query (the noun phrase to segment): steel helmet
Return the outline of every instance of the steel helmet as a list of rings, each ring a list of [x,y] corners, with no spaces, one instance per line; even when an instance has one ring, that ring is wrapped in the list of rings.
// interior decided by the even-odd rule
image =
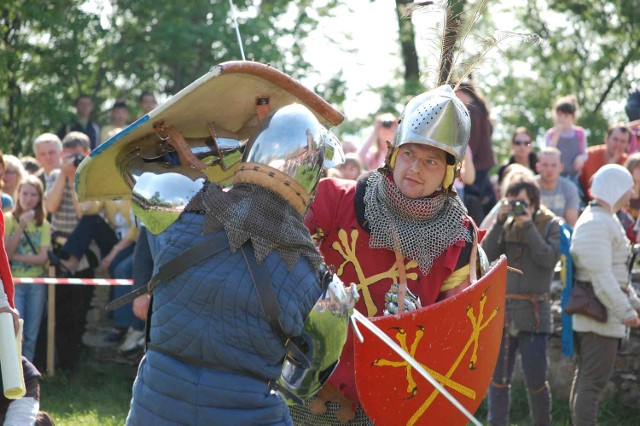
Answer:
[[[324,166],[331,167],[344,162],[344,155],[340,144],[336,137],[320,123],[314,114],[306,107],[300,104],[290,104],[273,112],[267,117],[249,140],[243,155],[243,160],[234,176],[234,183],[247,182],[257,184],[279,193],[299,211],[304,214],[310,204]]]
[[[442,150],[454,157],[452,163],[448,165],[443,185],[444,189],[450,187],[453,182],[454,174],[456,169],[464,158],[469,138],[471,125],[469,113],[463,102],[456,95],[450,86],[445,85],[414,97],[408,102],[402,114],[387,160],[387,166],[392,169],[395,165],[395,159],[400,146],[411,143],[431,146]]]

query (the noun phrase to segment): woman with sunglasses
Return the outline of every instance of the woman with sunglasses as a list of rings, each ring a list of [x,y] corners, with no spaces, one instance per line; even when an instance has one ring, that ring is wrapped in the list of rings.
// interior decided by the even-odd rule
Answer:
[[[498,182],[501,184],[506,167],[512,164],[516,163],[526,167],[536,173],[536,163],[538,162],[537,155],[532,150],[532,135],[526,127],[518,127],[513,134],[511,140],[511,157],[498,169]]]

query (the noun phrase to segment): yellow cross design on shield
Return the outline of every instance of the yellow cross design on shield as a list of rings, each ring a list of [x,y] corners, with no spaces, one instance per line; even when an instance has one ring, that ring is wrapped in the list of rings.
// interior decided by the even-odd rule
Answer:
[[[470,321],[472,330],[468,340],[456,359],[445,375],[430,368],[418,360],[423,368],[443,385],[471,399],[476,399],[476,391],[450,378],[457,370],[464,357],[471,347],[472,351],[468,367],[472,370],[478,362],[477,355],[480,334],[496,316],[499,308],[495,308],[484,322],[484,309],[487,299],[486,292],[480,298],[477,318],[474,312],[474,308],[470,306],[466,308],[466,314]],[[395,361],[384,359],[376,359],[373,365],[382,367],[386,366],[406,369],[408,399],[416,396],[418,392],[417,385],[413,377],[413,369],[405,360]],[[396,332],[395,337],[401,347],[417,360],[416,353],[420,342],[424,335],[424,326],[418,326],[413,342],[409,348],[407,341],[407,331],[401,328],[394,328]],[[440,393],[434,389],[425,401],[412,416],[407,424],[414,425],[426,411]]]

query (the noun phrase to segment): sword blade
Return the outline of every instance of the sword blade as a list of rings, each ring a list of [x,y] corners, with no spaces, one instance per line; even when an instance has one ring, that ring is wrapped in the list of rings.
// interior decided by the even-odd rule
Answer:
[[[443,395],[463,414],[476,426],[482,426],[482,424],[451,394],[430,374],[423,368],[419,362],[415,359],[388,336],[377,326],[366,317],[354,308],[352,318],[362,324],[385,343],[389,347],[407,362],[431,384],[438,391]]]

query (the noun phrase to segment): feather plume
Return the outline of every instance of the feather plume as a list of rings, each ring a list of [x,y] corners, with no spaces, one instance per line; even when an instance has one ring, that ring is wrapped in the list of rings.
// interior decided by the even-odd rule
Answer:
[[[486,57],[494,48],[500,49],[501,45],[508,41],[514,41],[522,43],[539,43],[541,39],[537,34],[522,33],[507,31],[500,31],[496,30],[493,36],[481,39],[475,52],[462,60],[455,68],[460,72],[456,79],[458,82],[454,88],[454,92],[459,86]],[[452,68],[449,78],[453,77],[454,68]]]
[[[426,26],[421,28],[421,32],[426,35],[428,52],[426,73],[430,82],[435,87],[445,84],[451,84],[454,78],[460,83],[467,78],[476,67],[484,60],[491,51],[507,41],[527,42],[540,43],[540,37],[534,34],[495,30],[491,36],[480,36],[476,34],[477,25],[488,6],[490,0],[478,0],[469,4],[466,12],[455,13],[447,0],[434,0],[415,3],[404,7],[403,16],[411,16],[417,13],[427,14],[432,18]],[[474,40],[473,52],[469,55],[465,52],[470,40]],[[441,17],[434,16],[437,12]]]
[[[490,0],[477,0],[470,8],[469,12],[465,13],[463,11],[462,22],[459,37],[459,47],[451,64],[457,64],[459,61],[461,56],[464,52],[464,48],[467,40],[473,33],[473,31],[486,9]],[[456,67],[452,66],[448,69],[448,74],[445,81],[450,82]]]
[[[455,50],[460,17],[453,14],[451,8],[448,7],[446,0],[438,0],[427,2],[415,3],[411,5],[407,5],[404,10],[405,16],[409,16],[420,14],[427,16],[429,22],[424,26],[420,28],[427,40],[427,68],[425,73],[429,82],[435,86],[439,86],[445,82],[447,72],[445,72],[451,64]]]

